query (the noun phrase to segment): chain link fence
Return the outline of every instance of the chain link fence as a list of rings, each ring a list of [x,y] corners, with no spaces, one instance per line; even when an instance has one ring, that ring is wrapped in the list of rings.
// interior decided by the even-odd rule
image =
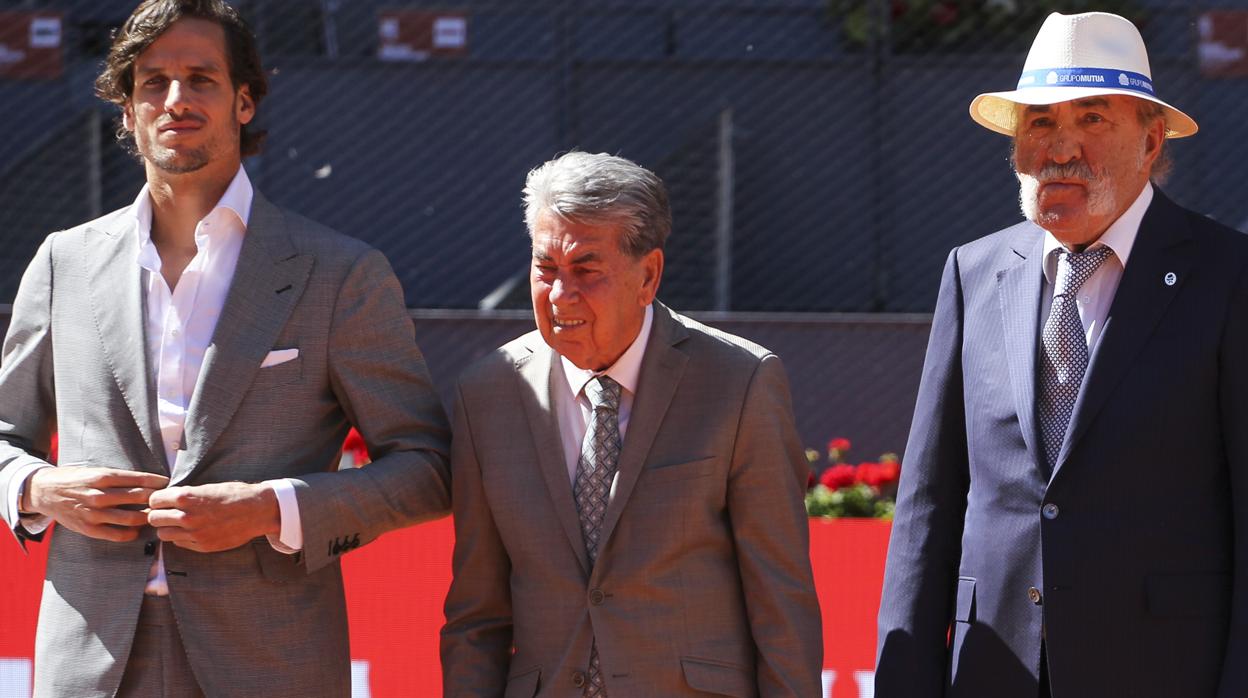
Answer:
[[[1145,34],[1159,95],[1193,115],[1203,127],[1199,136],[1173,144],[1175,170],[1166,188],[1177,200],[1235,227],[1248,227],[1248,140],[1241,136],[1248,91],[1248,1],[807,0],[239,0],[236,4],[256,29],[271,78],[271,93],[260,107],[259,125],[270,132],[264,153],[245,162],[254,183],[269,199],[379,247],[389,257],[405,287],[440,384],[448,384],[464,360],[531,326],[507,310],[527,308],[527,245],[519,193],[527,170],[567,148],[619,153],[655,170],[669,185],[676,220],[660,297],[678,310],[711,312],[717,323],[778,350],[789,364],[803,435],[814,446],[835,435],[855,437],[862,457],[903,448],[925,337],[943,260],[949,248],[1019,220],[1016,184],[1008,162],[1009,140],[973,124],[966,111],[974,94],[1013,87],[1031,40],[1047,12],[1104,9],[1128,15]],[[130,203],[142,183],[142,169],[113,139],[116,110],[90,94],[113,28],[129,14],[136,0],[0,0],[0,303],[11,301],[24,266],[44,235]],[[889,313],[881,316],[792,314]]]

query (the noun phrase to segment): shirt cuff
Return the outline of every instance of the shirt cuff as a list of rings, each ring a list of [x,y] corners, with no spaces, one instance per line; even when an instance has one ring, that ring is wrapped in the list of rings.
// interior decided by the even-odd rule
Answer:
[[[47,516],[34,514],[21,514],[20,505],[27,479],[31,474],[38,470],[54,466],[45,462],[37,461],[18,467],[13,476],[12,482],[18,483],[16,487],[12,488],[12,495],[7,503],[8,511],[8,521],[12,522],[15,528],[20,525],[29,535],[36,535],[47,529],[52,523],[51,518]]]
[[[271,546],[277,551],[287,554],[293,554],[302,550],[303,544],[303,538],[300,515],[295,487],[290,479],[277,479],[263,482],[274,490],[279,506],[280,526],[280,533],[276,537],[270,534],[266,535]]]

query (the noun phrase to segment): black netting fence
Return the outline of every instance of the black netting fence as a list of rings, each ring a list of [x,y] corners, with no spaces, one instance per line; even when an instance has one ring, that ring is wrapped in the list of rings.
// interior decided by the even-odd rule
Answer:
[[[760,313],[928,313],[931,309],[947,249],[1018,220],[1016,184],[1008,162],[1008,140],[972,123],[966,108],[976,93],[1013,87],[1031,40],[1048,11],[1112,10],[1136,20],[1148,44],[1158,93],[1199,120],[1202,133],[1173,146],[1176,168],[1166,190],[1180,201],[1235,227],[1248,227],[1248,139],[1241,137],[1248,95],[1248,1],[792,0],[238,0],[259,36],[272,87],[258,118],[270,135],[264,153],[245,162],[253,182],[270,199],[379,247],[391,259],[413,308],[464,311],[527,307],[527,244],[518,196],[527,170],[570,147],[621,154],[655,170],[670,186],[676,221],[661,298],[680,310]],[[125,19],[136,0],[0,0],[0,303],[10,302],[25,264],[43,235],[130,203],[143,182],[141,168],[112,139],[116,110],[90,93],[112,30]],[[738,331],[786,350],[808,441],[847,431],[865,389],[887,396],[888,448],[901,449],[925,333],[913,320],[842,320],[735,325]],[[466,321],[434,323],[461,357],[489,349]]]

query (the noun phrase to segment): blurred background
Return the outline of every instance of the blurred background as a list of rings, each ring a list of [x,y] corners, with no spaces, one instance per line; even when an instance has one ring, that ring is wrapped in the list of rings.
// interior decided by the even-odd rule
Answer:
[[[270,131],[265,151],[245,163],[253,182],[269,199],[379,247],[395,266],[435,377],[445,392],[466,362],[532,327],[527,294],[528,246],[519,195],[527,170],[569,148],[618,153],[656,171],[670,187],[675,221],[660,298],[671,306],[770,347],[789,367],[800,430],[807,445],[820,449],[834,435],[853,439],[855,460],[903,450],[943,259],[951,248],[1019,220],[1016,185],[1008,161],[1009,141],[972,123],[966,107],[978,92],[1013,88],[1032,37],[1049,11],[1110,10],[1135,20],[1148,43],[1158,95],[1196,117],[1202,133],[1172,145],[1176,168],[1165,189],[1177,200],[1234,227],[1247,228],[1248,2],[1121,0],[1089,2],[990,0],[243,0],[234,2],[257,30],[272,90],[259,109],[259,126]],[[111,33],[133,9],[136,0],[0,0],[0,304],[11,303],[25,265],[45,235],[131,203],[143,182],[141,166],[115,143],[117,110],[91,94]]]

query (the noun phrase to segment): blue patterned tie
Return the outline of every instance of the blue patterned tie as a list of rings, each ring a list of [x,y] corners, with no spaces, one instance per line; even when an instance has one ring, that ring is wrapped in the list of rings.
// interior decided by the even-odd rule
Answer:
[[[1058,262],[1054,294],[1050,312],[1042,332],[1042,336],[1038,414],[1043,443],[1045,462],[1050,472],[1055,467],[1089,361],[1089,353],[1086,334],[1078,311],[1076,293],[1100,265],[1114,253],[1109,247],[1103,246],[1076,254],[1062,249],[1057,250]]]
[[[616,471],[622,443],[619,430],[618,413],[622,386],[605,375],[590,380],[585,386],[584,391],[592,407],[592,414],[586,432],[577,466],[573,491],[584,541],[591,565],[595,562],[599,549],[601,528],[609,497],[610,487]],[[595,640],[591,648],[591,655],[583,694],[588,698],[606,698],[607,694]]]

